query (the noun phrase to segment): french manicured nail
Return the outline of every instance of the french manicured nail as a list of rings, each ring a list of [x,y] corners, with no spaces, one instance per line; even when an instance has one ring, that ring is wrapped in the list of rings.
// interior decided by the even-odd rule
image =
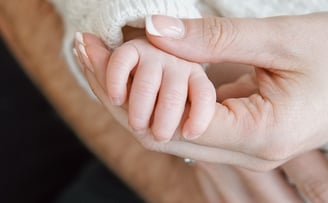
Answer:
[[[74,47],[73,51],[74,55],[78,55],[81,62],[89,71],[94,72],[93,68],[85,48],[86,45],[84,41],[83,34],[80,32],[76,32],[75,35],[75,39],[78,43],[78,49],[77,51]]]
[[[80,32],[76,32],[75,35],[75,39],[81,44],[85,45],[83,37],[83,34]]]
[[[83,44],[79,44],[78,47],[78,49],[81,54],[81,58],[83,61],[82,65],[83,63],[89,71],[94,72],[93,68],[87,53],[84,45]]]
[[[152,15],[154,16],[147,16],[145,20],[146,24],[146,29],[149,34],[156,36],[175,39],[182,39],[185,35],[185,26],[183,22],[180,19],[172,17],[166,16],[156,15]]]
[[[72,51],[75,57],[78,57],[78,53],[75,47],[74,49],[73,47]]]
[[[84,73],[84,69],[85,65],[82,64],[82,60],[80,56],[79,55],[79,51],[75,48],[72,49],[73,54],[75,57],[77,61],[78,65],[78,68],[79,66]]]

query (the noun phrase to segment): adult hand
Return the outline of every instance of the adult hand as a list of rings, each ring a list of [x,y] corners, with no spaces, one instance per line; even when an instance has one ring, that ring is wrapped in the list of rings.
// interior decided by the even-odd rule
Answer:
[[[212,18],[188,20],[180,20],[159,16],[153,16],[152,20],[157,31],[164,30],[163,35],[168,33],[171,37],[156,36],[148,34],[149,40],[161,49],[192,61],[203,62],[231,62],[251,65],[256,67],[254,77],[244,76],[235,82],[228,85],[230,90],[238,90],[234,97],[245,96],[245,92],[252,96],[234,99],[224,94],[228,93],[227,88],[220,87],[218,93],[223,103],[217,103],[216,114],[210,126],[204,135],[195,140],[185,140],[178,130],[176,138],[168,143],[159,143],[153,140],[150,132],[135,136],[146,148],[209,162],[226,163],[245,167],[257,170],[269,170],[285,162],[289,159],[305,151],[318,147],[326,142],[328,138],[325,134],[328,130],[328,110],[325,106],[328,102],[328,86],[325,77],[328,71],[325,67],[327,63],[326,51],[328,27],[324,26],[328,13],[321,13],[304,16],[284,17],[279,17],[264,19],[232,19]],[[111,50],[104,54],[96,49],[107,49],[102,43],[91,37],[85,37],[85,48],[95,72],[85,71],[87,78],[95,93],[108,109],[125,127],[129,128],[125,109],[112,107],[106,95],[103,90],[107,63],[111,54]],[[180,25],[182,33],[178,40]],[[149,19],[147,27],[149,33]]]
[[[323,203],[328,202],[328,162],[325,156],[320,151],[316,150],[315,151],[311,151],[301,155],[289,161],[282,166],[284,172],[288,178],[304,196],[307,199],[312,203]]]
[[[303,158],[298,158],[289,162],[283,166],[284,170],[301,190],[314,202],[325,202],[326,195],[325,193],[327,185],[327,161],[317,152],[315,152],[316,156],[307,156],[306,160]],[[111,52],[106,47],[100,40],[91,35],[85,35],[85,47],[89,57],[89,64],[82,59],[82,68],[87,77],[89,82],[98,98],[103,102],[110,112],[128,128],[126,121],[126,114],[125,110],[111,106],[105,93],[102,87],[102,83],[104,76],[104,69],[110,57]],[[136,136],[146,147],[157,150],[184,156],[185,151],[189,153],[189,146],[198,153],[203,153],[200,146],[194,145],[180,139],[167,143],[158,143],[151,139],[150,135]],[[228,90],[232,90],[236,87],[240,87],[236,91],[235,97],[239,97],[246,92],[250,93],[258,91],[251,75],[244,75],[235,82],[230,84],[221,86],[218,93],[222,92],[221,99],[225,100],[231,96]],[[218,162],[233,163],[245,166],[255,169],[263,169],[263,164],[265,165],[269,162],[263,162],[259,159],[255,159],[226,151],[222,149],[222,159],[215,160]],[[219,175],[215,173],[218,165],[206,163],[202,163],[200,168],[201,180],[205,179],[204,190],[210,185],[217,184],[222,186],[219,181],[215,181],[213,177]],[[242,178],[243,182],[239,184],[244,185],[248,187],[250,183],[254,186],[258,184],[256,180],[258,176],[253,174],[253,172],[248,173],[241,169],[241,170],[221,165],[221,169],[228,172],[223,174],[222,178],[228,174],[234,174],[236,170],[240,176],[247,178]],[[254,192],[258,187],[252,187],[248,191],[251,198],[259,199],[270,198],[269,193],[258,195],[254,196]],[[270,172],[264,177],[271,182],[281,182],[279,181],[271,181],[270,177],[281,177],[275,172]],[[288,188],[289,193],[284,192],[282,196],[294,199],[297,203],[298,199],[294,195]],[[227,195],[223,196],[224,189],[220,188],[218,198],[230,199],[235,197]],[[208,194],[210,198],[216,197],[215,192],[219,192],[216,186],[213,194],[213,190]],[[93,66],[93,71],[88,70],[85,66]],[[254,161],[248,164],[241,159]],[[319,169],[314,172],[310,169],[313,167]],[[105,55],[100,49],[108,50]],[[228,159],[231,154],[231,161]],[[228,171],[223,168],[230,168]],[[271,188],[276,188],[273,184]],[[80,53],[78,57],[82,58]],[[203,156],[212,154],[203,154]],[[273,198],[276,200],[279,196]],[[309,164],[304,165],[305,162]],[[206,179],[210,177],[211,180]],[[207,148],[204,149],[208,152]],[[217,152],[215,149],[213,152]]]
[[[328,141],[328,82],[326,78],[328,74],[328,47],[328,28],[326,24],[328,17],[328,13],[318,13],[304,16],[287,16],[262,19],[246,19],[212,18],[184,20],[161,16],[153,16],[147,20],[147,31],[148,39],[157,47],[179,57],[195,62],[208,63],[220,63],[227,62],[251,65],[255,67],[255,80],[248,79],[246,84],[255,84],[259,87],[257,92],[248,97],[238,98],[227,98],[217,105],[216,115],[206,133],[187,147],[176,151],[181,155],[205,161],[230,163],[258,169],[270,169],[303,152],[319,147]],[[240,87],[240,82],[230,84],[230,88]]]
[[[133,132],[128,123],[128,119],[127,115],[126,106],[118,107],[112,105],[106,93],[106,70],[112,53],[100,39],[91,34],[86,33],[82,35],[82,39],[77,39],[75,42],[75,49],[77,56],[77,61],[80,62],[80,66],[82,71],[85,75],[94,93],[111,114],[115,118],[127,129],[135,135],[136,139],[148,149],[172,154],[184,157],[188,154],[188,157],[194,158],[196,156],[201,155],[202,151],[200,150],[209,150],[201,147],[203,146],[196,145],[184,140],[179,132],[176,132],[174,139],[167,143],[158,142],[153,139],[151,130],[147,131],[146,133],[140,134]],[[253,167],[248,160],[253,159],[245,155],[232,153],[229,151],[219,149],[215,149],[212,153],[220,152],[222,156],[215,162],[239,164],[251,168]],[[222,71],[217,71],[218,69],[212,72],[213,76],[217,75],[215,83],[220,85],[224,80],[219,80],[219,75],[223,76],[228,75],[233,79],[238,77],[239,73],[244,74],[246,71],[240,71],[240,66],[239,69],[234,69],[232,75],[230,71],[225,71],[225,75],[222,75]],[[250,93],[255,87],[247,89],[243,88],[244,91],[235,92],[235,96],[246,92]],[[221,95],[221,98],[225,96],[229,96],[229,94],[225,95]],[[240,164],[243,160],[245,164]],[[255,158],[253,162],[258,161]],[[229,84],[228,87],[224,89],[229,89]],[[193,155],[189,153],[195,153]]]
[[[293,186],[290,185],[280,169],[263,173],[259,173],[236,167],[220,164],[205,163],[199,161],[190,167],[179,167],[179,162],[172,162],[173,169],[178,169],[169,173],[180,174],[178,173],[189,174],[190,170],[197,177],[203,192],[209,203],[221,200],[225,202],[282,202],[297,203],[302,202],[302,199]],[[321,153],[316,151],[308,153],[294,160],[292,160],[283,166],[283,170],[299,189],[312,202],[316,203],[327,202],[328,169],[328,165]],[[111,51],[101,52],[107,49],[104,44],[98,39],[86,33],[85,38],[86,50],[93,65],[93,72],[88,70],[86,66],[92,65],[86,63],[82,64],[82,70],[86,75],[95,93],[108,109],[111,113],[116,113],[117,118],[124,118],[126,112],[123,110],[119,112],[109,104],[108,99],[100,83],[103,69],[102,68],[110,56]],[[171,142],[167,143],[160,143],[154,142],[154,147],[160,148],[171,144]],[[212,74],[224,75],[228,72],[217,71],[217,68]],[[221,89],[229,90],[231,84],[223,85]],[[139,139],[143,143],[148,140],[152,136],[145,136],[144,139]],[[239,79],[236,83],[240,84],[245,79]],[[240,78],[249,78],[246,74]],[[183,185],[182,181],[175,183]],[[238,73],[234,73],[235,78]],[[171,171],[171,168],[166,169]],[[187,168],[192,169],[187,171]]]
[[[251,202],[267,202],[265,203],[286,202],[293,203],[304,202],[303,197],[312,203],[323,203],[328,202],[328,162],[320,151],[311,151],[289,161],[280,168],[270,171],[260,173],[237,167],[222,164],[196,163],[197,175],[203,190],[210,203],[213,202],[240,202],[244,203]],[[292,185],[290,181],[294,183]]]

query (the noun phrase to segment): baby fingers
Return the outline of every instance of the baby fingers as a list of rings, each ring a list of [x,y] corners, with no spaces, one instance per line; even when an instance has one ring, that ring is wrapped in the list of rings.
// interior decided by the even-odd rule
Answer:
[[[127,97],[127,88],[130,75],[132,71],[138,63],[139,57],[138,52],[133,46],[129,45],[123,45],[115,50],[112,55],[109,62],[107,72],[107,80],[106,82],[107,92],[111,101],[115,105],[122,105],[125,101]]]
[[[194,139],[196,138],[205,132],[211,121],[215,111],[216,98],[216,94],[215,89],[213,85],[209,79],[204,71],[198,68],[194,68],[190,76],[189,81],[189,93],[188,97],[191,104],[191,108],[187,119],[183,126],[183,136],[187,139]]]
[[[161,86],[159,93],[152,126],[152,130],[154,135],[156,139],[163,141],[168,141],[174,134],[176,130],[180,123],[185,107],[187,97],[188,87],[188,81],[190,73],[190,69],[174,66],[176,67],[165,68],[163,74]]]
[[[160,65],[148,64],[144,64],[139,65],[138,70],[135,74],[133,80],[131,89],[129,97],[129,124],[136,132],[145,130],[149,125],[149,124],[156,101],[157,95],[160,87],[162,76],[162,70]]]

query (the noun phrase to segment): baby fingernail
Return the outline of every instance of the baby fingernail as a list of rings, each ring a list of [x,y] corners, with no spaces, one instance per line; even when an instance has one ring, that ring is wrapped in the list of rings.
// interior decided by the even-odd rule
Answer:
[[[197,135],[196,135],[192,133],[191,133],[188,131],[184,131],[183,133],[183,137],[188,140],[192,140],[197,138],[199,136]]]
[[[161,137],[156,137],[156,140],[163,143],[169,142],[171,140],[169,138]]]
[[[113,105],[119,106],[123,104],[123,102],[121,98],[119,97],[110,97],[110,100]]]
[[[160,142],[166,143],[166,142],[170,141],[171,137],[170,135],[166,133],[167,134],[163,133],[156,133],[156,134],[153,132],[155,139],[156,140]]]
[[[146,133],[146,129],[134,129],[134,131],[137,135],[141,135]]]
[[[169,38],[176,39],[181,39],[184,37],[185,33],[185,26],[183,22],[180,19],[172,17],[166,16],[154,15],[152,16],[147,16],[145,22],[146,20],[146,29],[149,34],[156,36]]]

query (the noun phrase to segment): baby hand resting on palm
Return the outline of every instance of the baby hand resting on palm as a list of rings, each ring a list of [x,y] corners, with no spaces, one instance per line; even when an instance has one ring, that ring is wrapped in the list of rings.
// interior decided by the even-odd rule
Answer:
[[[91,58],[90,61],[99,60],[96,64],[103,64],[104,67],[96,67],[105,70],[104,81],[103,87],[113,105],[123,105],[127,102],[129,123],[132,129],[136,132],[142,132],[149,128],[151,129],[155,139],[159,141],[169,141],[173,137],[176,130],[180,130],[180,125],[183,134],[186,139],[194,139],[204,133],[211,121],[215,111],[216,94],[214,86],[208,78],[204,70],[200,64],[190,62],[169,54],[155,47],[148,42],[145,37],[134,38],[125,42],[111,53],[101,45],[89,42],[96,41],[95,36],[88,34],[82,35],[78,32],[76,44],[78,48],[77,54],[80,58],[85,57],[97,55],[108,55],[108,57],[100,57],[96,59]]]

